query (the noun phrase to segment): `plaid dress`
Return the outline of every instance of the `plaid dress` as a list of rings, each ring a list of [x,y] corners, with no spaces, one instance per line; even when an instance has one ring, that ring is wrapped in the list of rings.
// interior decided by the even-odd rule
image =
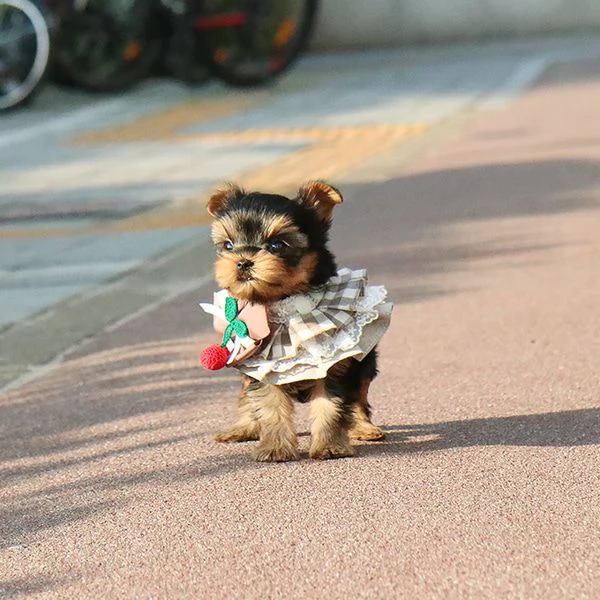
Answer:
[[[271,335],[259,352],[236,366],[242,372],[256,379],[272,384],[285,384],[304,380],[324,378],[331,366],[346,358],[351,357],[361,360],[376,346],[389,326],[393,304],[386,301],[387,293],[384,287],[367,285],[367,271],[342,268],[326,284],[307,293],[293,296],[272,304],[267,308]]]

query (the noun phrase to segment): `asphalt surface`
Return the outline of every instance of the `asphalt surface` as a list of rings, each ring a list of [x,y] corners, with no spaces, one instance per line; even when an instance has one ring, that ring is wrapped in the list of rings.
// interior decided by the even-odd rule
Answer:
[[[307,459],[306,410],[297,410],[303,460],[296,463],[258,464],[248,457],[253,443],[221,445],[211,435],[234,420],[237,379],[233,373],[206,373],[198,367],[198,354],[213,338],[197,303],[210,297],[214,287],[209,281],[101,332],[39,378],[4,394],[0,401],[0,446],[3,485],[0,489],[0,598],[586,598],[600,596],[600,406],[599,231],[600,209],[600,61],[590,60],[551,65],[534,87],[502,108],[468,115],[423,143],[412,156],[401,143],[355,169],[355,181],[342,187],[347,202],[337,208],[331,242],[341,265],[368,268],[371,282],[385,284],[396,305],[392,325],[381,346],[381,373],[371,391],[376,420],[388,433],[384,443],[358,443],[356,458],[322,462]],[[207,245],[197,250],[200,277],[210,257]]]

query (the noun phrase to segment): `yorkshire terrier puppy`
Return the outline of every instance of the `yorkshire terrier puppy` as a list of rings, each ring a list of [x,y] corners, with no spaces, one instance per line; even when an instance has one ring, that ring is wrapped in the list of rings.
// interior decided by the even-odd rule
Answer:
[[[385,289],[366,285],[365,271],[338,270],[334,256],[327,247],[332,211],[343,200],[340,192],[324,182],[309,182],[300,188],[298,196],[292,199],[279,195],[244,191],[234,185],[219,191],[209,199],[207,209],[213,218],[212,237],[217,254],[214,278],[235,300],[264,306],[274,335],[262,345],[260,353],[235,366],[242,372],[242,387],[239,400],[239,419],[232,428],[215,436],[219,442],[260,441],[253,457],[259,461],[288,461],[300,458],[293,420],[293,402],[310,402],[311,432],[309,456],[315,459],[345,458],[354,454],[350,439],[377,440],[384,438],[384,432],[372,423],[368,395],[369,385],[377,374],[376,344],[389,322],[391,304],[385,302]],[[355,310],[370,314],[355,325]]]

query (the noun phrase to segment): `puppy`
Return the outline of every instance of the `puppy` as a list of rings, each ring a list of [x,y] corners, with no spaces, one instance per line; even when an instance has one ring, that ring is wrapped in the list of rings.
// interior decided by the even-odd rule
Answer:
[[[242,372],[242,387],[239,399],[239,420],[232,428],[215,436],[221,442],[260,440],[253,457],[257,460],[275,462],[297,460],[300,456],[293,421],[293,402],[310,402],[311,432],[309,456],[314,459],[328,459],[351,456],[355,453],[349,439],[378,440],[384,437],[383,431],[372,423],[368,395],[369,385],[377,374],[376,345],[389,323],[392,307],[382,286],[367,286],[365,270],[338,269],[334,257],[327,246],[333,208],[343,200],[340,191],[323,182],[315,181],[302,185],[296,198],[256,192],[249,193],[232,185],[213,194],[206,207],[214,219],[211,236],[216,250],[215,279],[228,295],[245,304],[265,306],[271,336],[261,342],[257,353],[234,366]]]

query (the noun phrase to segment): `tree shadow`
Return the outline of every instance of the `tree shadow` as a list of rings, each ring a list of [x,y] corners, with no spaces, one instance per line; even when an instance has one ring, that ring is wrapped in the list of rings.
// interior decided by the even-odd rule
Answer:
[[[400,243],[417,242],[426,243],[440,233],[442,227],[458,223],[483,222],[498,219],[552,215],[600,208],[600,202],[590,194],[600,179],[600,162],[593,160],[560,159],[485,164],[409,174],[376,184],[353,184],[344,189],[349,202],[335,214],[333,239],[338,255],[361,257],[365,247],[378,246],[383,251]],[[362,238],[368,244],[358,243]],[[495,239],[491,228],[490,238]],[[372,233],[365,239],[366,232]]]
[[[223,403],[224,396],[230,396],[231,419],[235,412],[235,401],[239,388],[239,378],[233,370],[219,375],[202,371],[197,363],[197,351],[211,339],[206,335],[115,346],[75,356],[44,378],[15,391],[4,394],[0,402],[0,478],[5,484],[0,512],[0,549],[23,543],[41,532],[108,512],[118,511],[132,502],[132,495],[153,486],[212,478],[259,466],[247,459],[245,446],[228,447],[217,456],[208,440],[227,416],[215,406]],[[184,458],[161,459],[157,466],[156,460],[178,446],[185,448]]]
[[[31,577],[31,576],[21,578],[5,579],[0,580],[0,597],[4,600],[9,600],[15,598],[22,598],[26,596],[32,596],[37,594],[54,590],[73,581],[74,577],[58,576],[51,576],[40,573],[39,575]],[[10,552],[20,552],[22,549],[16,548]]]
[[[165,486],[208,478],[221,477],[232,472],[238,473],[244,470],[266,468],[253,462],[247,456],[238,454],[231,455],[195,458],[177,466],[170,465],[163,468],[141,468],[131,475],[118,470],[102,475],[95,475],[72,480],[67,476],[67,482],[45,486],[37,492],[28,491],[12,494],[0,509],[0,551],[27,540],[29,536],[63,525],[87,519],[106,512],[114,512],[127,506],[133,501],[132,490],[145,490],[150,486]],[[177,439],[171,439],[161,444],[150,444],[143,449],[159,451],[177,442]],[[132,449],[122,449],[119,456],[135,455]],[[42,472],[19,474],[27,477],[39,477]],[[102,455],[93,457],[94,461],[110,458]],[[68,470],[68,464],[57,468]],[[89,500],[90,496],[103,500]]]
[[[332,246],[340,264],[367,268],[371,280],[385,283],[394,302],[414,302],[461,291],[435,285],[433,276],[460,270],[490,259],[522,264],[528,261],[538,261],[545,251],[556,247],[558,243],[547,239],[541,240],[535,228],[529,233],[522,228],[513,234],[506,227],[501,234],[493,229],[493,221],[566,214],[599,209],[600,203],[592,193],[600,179],[600,163],[594,160],[574,159],[561,159],[485,164],[406,174],[377,184],[353,184],[344,189],[347,204],[337,210],[332,233]],[[475,241],[458,242],[445,239],[445,232],[457,225],[463,226],[476,223],[481,236]]]
[[[142,415],[148,416],[191,404],[196,406],[220,393],[237,390],[235,374],[231,373],[226,377],[211,377],[200,370],[194,360],[194,353],[201,342],[194,337],[183,339],[126,346],[92,354],[69,361],[43,381],[37,381],[21,390],[7,393],[0,405],[0,473],[11,475],[1,467],[4,463],[20,459],[48,456],[77,449],[97,440],[92,431],[96,427],[131,420],[131,427],[125,427],[120,431],[102,431],[101,440],[132,437],[136,432],[152,430],[152,426],[135,421]],[[83,429],[89,430],[88,436],[80,437],[77,433]]]
[[[386,439],[380,443],[364,445],[360,449],[361,455],[375,455],[382,452],[401,454],[415,452],[424,452],[481,446],[573,447],[577,446],[600,445],[600,408],[583,409],[537,414],[484,418],[460,421],[451,421],[427,424],[385,427]]]

